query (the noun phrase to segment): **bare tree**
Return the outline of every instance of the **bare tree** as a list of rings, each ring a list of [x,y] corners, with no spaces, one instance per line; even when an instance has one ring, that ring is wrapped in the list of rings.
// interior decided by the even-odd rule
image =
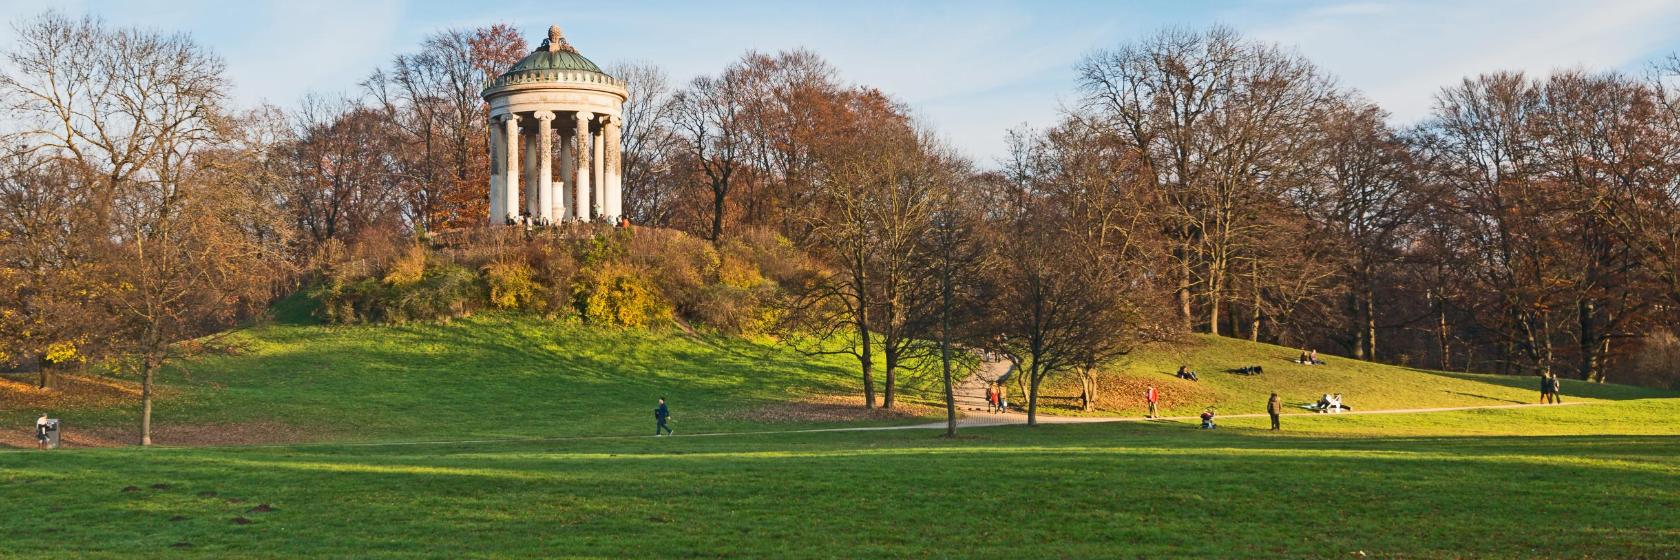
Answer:
[[[716,241],[722,238],[731,190],[750,172],[750,149],[747,124],[743,117],[750,92],[749,76],[741,66],[732,66],[717,77],[702,76],[695,79],[674,98],[673,123],[685,149],[702,170],[710,196],[711,220],[709,238]]]
[[[1164,197],[1165,227],[1179,243],[1172,256],[1177,267],[1179,312],[1187,329],[1191,325],[1195,300],[1202,299],[1209,332],[1220,333],[1221,306],[1229,297],[1231,279],[1244,259],[1253,257],[1253,242],[1265,235],[1257,223],[1242,219],[1248,208],[1277,198],[1306,178],[1302,162],[1308,157],[1313,126],[1332,91],[1328,80],[1307,60],[1273,45],[1246,40],[1230,28],[1214,27],[1203,33],[1169,29],[1138,43],[1092,54],[1079,64],[1083,108],[1140,153]]]
[[[649,62],[622,62],[609,67],[607,73],[626,81],[629,97],[623,107],[622,146],[626,209],[627,216],[635,223],[658,225],[668,223],[674,205],[679,198],[677,178],[672,168],[674,164],[672,151],[676,140],[672,127],[674,93],[665,71]]]

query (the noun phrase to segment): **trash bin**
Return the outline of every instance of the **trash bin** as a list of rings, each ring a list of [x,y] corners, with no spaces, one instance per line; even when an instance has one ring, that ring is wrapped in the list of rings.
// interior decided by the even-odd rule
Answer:
[[[60,442],[60,423],[58,419],[52,419],[48,418],[45,428],[47,438],[46,449],[58,449]]]

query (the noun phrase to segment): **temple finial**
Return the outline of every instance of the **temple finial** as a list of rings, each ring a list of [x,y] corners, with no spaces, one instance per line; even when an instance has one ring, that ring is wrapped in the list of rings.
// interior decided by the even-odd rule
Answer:
[[[560,26],[552,24],[548,31],[548,37],[544,42],[547,52],[557,52],[562,50],[576,52],[564,38]]]

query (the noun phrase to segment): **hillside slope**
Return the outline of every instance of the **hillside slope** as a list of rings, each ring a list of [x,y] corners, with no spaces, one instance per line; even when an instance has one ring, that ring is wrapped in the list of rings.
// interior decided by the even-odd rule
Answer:
[[[1178,343],[1145,348],[1104,368],[1099,383],[1098,414],[1142,414],[1146,407],[1142,395],[1149,383],[1161,391],[1163,414],[1192,414],[1211,404],[1226,413],[1261,413],[1271,392],[1276,391],[1293,412],[1304,412],[1297,407],[1315,402],[1325,393],[1342,393],[1345,403],[1358,410],[1448,407],[1538,403],[1538,380],[1534,377],[1451,373],[1374,363],[1321,354],[1324,365],[1303,365],[1294,362],[1301,350],[1223,337],[1195,334]],[[1564,380],[1563,400],[1619,400],[1677,396],[1672,392],[1626,386]],[[1050,413],[1074,413],[1079,389],[1074,379],[1056,379],[1045,390]],[[1178,379],[1173,375],[1182,363],[1198,373],[1198,383]],[[1252,365],[1263,366],[1263,375],[1237,375],[1229,370]]]
[[[513,314],[490,313],[439,325],[337,327],[284,321],[232,333],[239,353],[204,357],[164,372],[155,417],[156,440],[165,446],[338,441],[433,441],[644,434],[652,431],[651,410],[660,396],[670,398],[675,429],[683,434],[915,421],[943,412],[916,402],[918,395],[935,395],[930,377],[905,374],[900,410],[863,412],[856,363],[846,356],[809,356],[770,341],[633,329],[604,329]],[[1164,414],[1194,414],[1210,404],[1227,413],[1260,412],[1270,391],[1278,391],[1290,405],[1309,403],[1325,392],[1343,392],[1347,403],[1360,410],[1510,404],[1538,400],[1532,378],[1450,374],[1328,357],[1328,366],[1291,364],[1296,350],[1226,338],[1193,336],[1178,344],[1144,349],[1104,371],[1096,415],[1142,415],[1142,389],[1152,382],[1162,390]],[[137,420],[136,392],[131,381],[97,378],[69,379],[61,392],[35,391],[27,378],[0,381],[0,445],[29,446],[29,426],[40,411],[64,420],[69,443],[85,445],[131,444]],[[1671,393],[1620,386],[1569,382],[1564,399],[1623,399],[1675,396]],[[1055,378],[1046,385],[1042,413],[1073,414],[1077,387],[1072,378]],[[1176,379],[1171,374],[1181,362],[1201,372],[1199,384]],[[1237,376],[1224,370],[1252,363],[1265,366],[1264,376]],[[1012,400],[1024,406],[1024,392],[1016,390]]]
[[[669,331],[603,329],[494,312],[439,325],[363,326],[272,324],[233,333],[239,353],[204,357],[166,371],[159,379],[164,390],[154,414],[160,444],[227,444],[276,442],[502,438],[641,434],[652,430],[651,412],[662,395],[670,400],[675,430],[688,433],[745,429],[789,422],[816,425],[861,421],[885,421],[932,411],[908,402],[902,411],[863,413],[855,362],[841,356],[809,356],[771,343]],[[53,399],[30,389],[25,378],[0,382],[0,397],[17,396],[0,403],[0,420],[7,428],[0,444],[22,445],[37,411],[52,412],[83,444],[128,443],[137,421],[137,400],[130,386],[121,394],[91,400],[69,390]]]

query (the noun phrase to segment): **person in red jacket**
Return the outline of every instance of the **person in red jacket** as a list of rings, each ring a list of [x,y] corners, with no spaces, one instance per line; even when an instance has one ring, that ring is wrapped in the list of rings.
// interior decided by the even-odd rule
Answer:
[[[1148,418],[1156,418],[1157,414],[1158,394],[1157,390],[1153,385],[1149,385],[1146,394],[1148,409]]]

